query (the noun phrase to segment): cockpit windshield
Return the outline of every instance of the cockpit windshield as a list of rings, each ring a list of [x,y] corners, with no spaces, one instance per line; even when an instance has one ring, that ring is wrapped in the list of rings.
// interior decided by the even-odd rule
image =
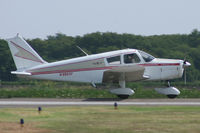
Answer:
[[[156,58],[151,55],[146,53],[146,52],[138,50],[138,51],[141,55],[145,61],[145,62],[149,62],[153,60],[154,58]]]

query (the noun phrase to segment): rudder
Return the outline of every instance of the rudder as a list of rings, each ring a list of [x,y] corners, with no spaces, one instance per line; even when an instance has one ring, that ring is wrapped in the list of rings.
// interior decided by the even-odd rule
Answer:
[[[28,68],[39,65],[46,63],[48,63],[47,62],[43,60],[27,42],[18,34],[14,38],[6,39],[6,40],[8,43],[12,56],[16,66],[17,70],[26,70]]]

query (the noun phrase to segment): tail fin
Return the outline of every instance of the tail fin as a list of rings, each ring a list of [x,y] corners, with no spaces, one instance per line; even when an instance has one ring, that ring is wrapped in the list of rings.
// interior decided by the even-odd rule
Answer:
[[[12,54],[13,59],[15,63],[17,70],[24,70],[31,67],[38,65],[40,65],[46,63],[48,63],[42,59],[31,47],[21,36],[17,34],[17,36],[13,38],[7,39],[8,44]]]

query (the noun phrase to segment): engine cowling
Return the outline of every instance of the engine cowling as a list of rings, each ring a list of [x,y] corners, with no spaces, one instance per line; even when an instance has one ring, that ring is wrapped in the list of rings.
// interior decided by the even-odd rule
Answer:
[[[161,93],[159,94],[163,94],[167,96],[169,97],[167,98],[173,98],[177,97],[180,93],[180,92],[177,88],[173,87],[168,87],[166,88],[155,88],[156,92]]]

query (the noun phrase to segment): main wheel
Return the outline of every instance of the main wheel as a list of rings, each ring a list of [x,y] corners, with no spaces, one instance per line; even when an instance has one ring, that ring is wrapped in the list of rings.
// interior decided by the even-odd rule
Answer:
[[[170,94],[172,95],[167,95],[168,98],[173,99],[177,97],[177,95]]]
[[[128,99],[129,95],[117,95],[119,98],[124,99]]]

